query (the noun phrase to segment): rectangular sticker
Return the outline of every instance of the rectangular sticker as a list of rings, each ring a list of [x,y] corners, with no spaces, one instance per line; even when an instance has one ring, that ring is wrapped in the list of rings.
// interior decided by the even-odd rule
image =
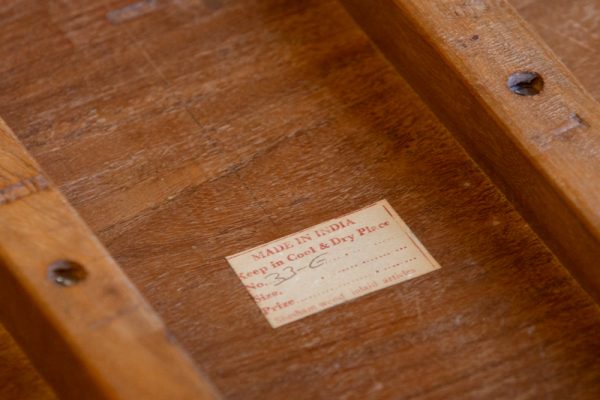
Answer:
[[[440,267],[385,199],[352,213],[320,224],[261,246],[227,257],[228,262],[235,271],[273,328],[278,327],[366,294],[416,277],[440,268]]]

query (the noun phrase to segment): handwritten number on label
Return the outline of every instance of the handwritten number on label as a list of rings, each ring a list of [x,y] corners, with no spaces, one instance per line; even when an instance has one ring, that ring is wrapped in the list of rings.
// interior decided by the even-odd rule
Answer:
[[[320,267],[326,263],[326,261],[323,257],[328,253],[322,253],[311,260],[308,266],[303,267],[296,270],[291,266],[284,267],[281,272],[277,272],[266,275],[265,278],[273,277],[272,283],[275,286],[279,285],[296,276],[298,272],[306,268],[315,269]],[[290,272],[288,274],[284,273],[284,271]]]
[[[272,276],[274,276],[274,280],[277,282],[273,285],[276,286],[286,281],[287,280],[286,278],[282,278],[279,273],[272,273],[265,276],[268,278]]]
[[[315,269],[321,266],[326,263],[326,261],[323,257],[328,254],[327,253],[323,253],[313,258],[315,259],[312,259],[308,266],[312,269]]]
[[[286,277],[282,277],[280,273],[273,273],[266,275],[266,278],[269,278],[270,276],[274,276],[274,280],[277,282],[273,284],[276,286],[292,278],[296,275],[296,273],[293,268],[294,267],[288,266],[282,269],[282,271],[288,271],[292,274]]]

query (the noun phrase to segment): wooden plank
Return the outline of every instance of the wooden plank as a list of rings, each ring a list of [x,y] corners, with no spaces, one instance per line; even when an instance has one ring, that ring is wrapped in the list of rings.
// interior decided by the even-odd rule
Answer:
[[[158,399],[213,399],[210,387],[201,379],[193,363],[167,332],[162,322],[121,271],[76,213],[43,174],[1,119],[0,122],[0,243],[0,319],[11,331],[37,367],[60,394],[66,398],[113,399],[153,398]]]
[[[370,2],[343,0],[348,10],[378,45],[387,57],[519,209],[553,251],[561,258],[581,284],[598,300],[600,296],[600,269],[597,262],[600,254],[600,106],[556,57],[544,42],[535,35],[512,7],[504,0],[451,1],[385,0]],[[508,89],[509,76],[521,71],[538,73],[545,83],[542,92],[534,96],[519,96]]]
[[[444,398],[540,399],[553,398],[595,399],[600,397],[600,311],[393,68],[389,66],[336,0],[304,0],[158,1],[156,9],[115,25],[105,15],[133,3],[127,0],[109,2],[20,0],[3,3],[0,28],[0,113],[39,162],[217,388],[227,399]],[[435,274],[381,291],[275,330],[269,326],[224,257],[382,199],[387,198],[443,267]],[[33,377],[2,381],[21,360],[0,359],[0,398],[19,399]],[[12,384],[17,397],[5,392]]]

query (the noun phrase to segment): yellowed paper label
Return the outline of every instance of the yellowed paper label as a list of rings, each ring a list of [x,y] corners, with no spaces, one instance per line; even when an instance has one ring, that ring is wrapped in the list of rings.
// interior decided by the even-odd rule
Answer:
[[[226,258],[235,271],[273,328],[286,324],[363,295],[422,275],[440,267],[385,199],[368,207]]]

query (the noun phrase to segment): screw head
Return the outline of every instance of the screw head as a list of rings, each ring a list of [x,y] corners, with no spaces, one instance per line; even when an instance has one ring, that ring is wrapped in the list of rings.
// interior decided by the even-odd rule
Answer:
[[[514,93],[521,96],[531,96],[539,94],[542,91],[544,84],[543,78],[538,73],[529,71],[520,71],[514,73],[509,76],[507,84],[508,88]]]
[[[66,260],[58,260],[50,264],[48,268],[48,279],[58,285],[68,287],[78,284],[86,278],[88,274],[84,267],[78,263],[70,260]]]

